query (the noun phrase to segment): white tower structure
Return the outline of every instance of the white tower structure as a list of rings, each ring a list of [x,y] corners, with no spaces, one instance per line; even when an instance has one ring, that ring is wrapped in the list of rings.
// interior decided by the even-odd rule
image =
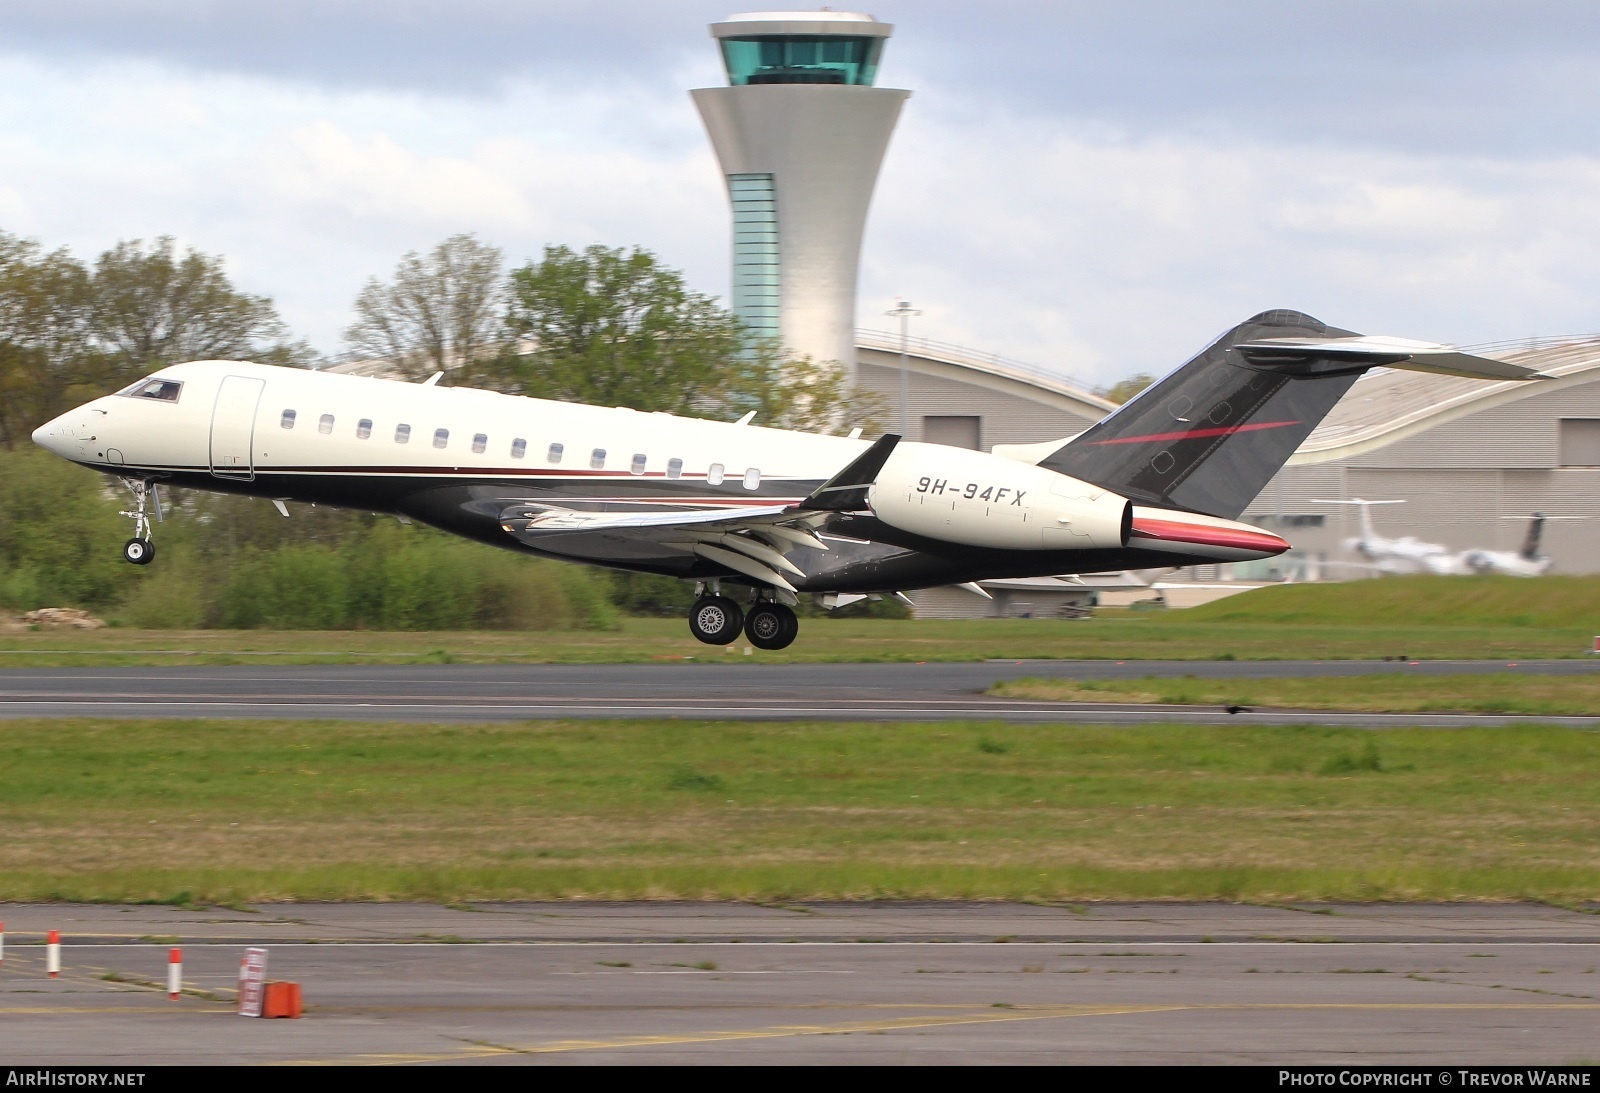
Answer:
[[[841,364],[853,383],[856,365],[855,308],[859,252],[871,196],[886,148],[908,91],[873,87],[882,48],[894,28],[864,13],[813,11],[737,14],[710,27],[722,50],[730,86],[691,91],[726,177],[733,214],[732,310],[757,336],[774,339],[787,351]]]

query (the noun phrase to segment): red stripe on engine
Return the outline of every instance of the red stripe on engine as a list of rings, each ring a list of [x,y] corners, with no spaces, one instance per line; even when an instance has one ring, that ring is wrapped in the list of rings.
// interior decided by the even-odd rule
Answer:
[[[1302,424],[1299,420],[1284,420],[1286,421],[1254,423],[1235,426],[1204,428],[1178,432],[1151,434],[1094,441],[1089,442],[1090,445],[1104,445],[1146,442],[1167,442],[1195,438],[1205,438],[1229,435],[1236,433],[1283,427]]]
[[[1278,554],[1290,549],[1290,544],[1276,535],[1259,531],[1136,517],[1132,522],[1131,535],[1147,538],[1209,546],[1242,549]]]

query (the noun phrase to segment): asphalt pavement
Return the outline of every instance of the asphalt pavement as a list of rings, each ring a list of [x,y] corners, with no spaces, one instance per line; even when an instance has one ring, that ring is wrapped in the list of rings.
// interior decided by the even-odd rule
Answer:
[[[918,721],[968,719],[1037,723],[1145,724],[1155,722],[1226,724],[1249,720],[1367,727],[1428,726],[1497,726],[1529,721],[1528,717],[1458,714],[1398,715],[1256,710],[1231,714],[1218,707],[1039,702],[988,697],[984,692],[999,680],[1032,677],[1075,680],[1179,676],[1214,679],[1401,674],[1424,676],[1514,673],[1532,676],[1595,674],[1600,663],[1583,660],[1527,661],[1037,661],[813,664],[707,663],[599,665],[375,665],[0,669],[0,716],[295,718],[362,720],[467,721],[563,718],[702,718],[706,719]],[[1540,722],[1600,728],[1600,717],[1538,717]]]
[[[166,907],[0,905],[8,942],[0,978],[0,1054],[9,1065],[212,1063],[476,1064],[713,1063],[970,1063],[1594,1064],[1600,1005],[1600,909],[1514,905],[1233,906],[1216,904],[1094,904],[1062,908],[995,904],[811,904],[776,906],[689,904],[278,905],[197,911]],[[269,978],[301,982],[308,1009],[300,1021],[247,1020],[232,1014],[237,971],[244,946],[266,946]],[[181,944],[188,995],[172,1002],[163,987],[168,950]],[[45,977],[42,941],[50,928],[63,935],[62,978]]]

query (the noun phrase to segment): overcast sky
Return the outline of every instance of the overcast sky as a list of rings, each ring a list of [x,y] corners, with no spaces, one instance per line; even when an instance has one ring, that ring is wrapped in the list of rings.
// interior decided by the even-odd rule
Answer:
[[[1054,0],[1047,2],[895,0],[870,9],[897,26],[877,82],[913,90],[881,178],[863,255],[860,325],[889,327],[881,314],[901,292],[924,311],[913,332],[1000,353],[1101,384],[1138,370],[1165,371],[1230,324],[1267,307],[1292,306],[1349,329],[1466,343],[1600,329],[1600,10],[1591,3],[1466,0]],[[691,0],[8,0],[0,9],[0,228],[91,257],[120,239],[166,234],[225,259],[241,287],[273,296],[288,323],[324,352],[339,352],[351,302],[367,276],[388,274],[402,254],[469,230],[521,263],[552,243],[646,246],[713,295],[727,292],[729,237],[725,192],[687,89],[725,82],[706,25],[734,9]]]

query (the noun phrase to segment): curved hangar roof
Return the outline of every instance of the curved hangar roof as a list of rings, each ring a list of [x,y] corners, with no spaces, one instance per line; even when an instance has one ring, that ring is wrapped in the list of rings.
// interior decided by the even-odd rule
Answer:
[[[911,337],[906,339],[908,371],[923,375],[942,376],[1046,405],[1095,423],[1118,406],[1093,392],[1089,387],[1069,377],[973,349],[929,339]],[[860,363],[889,368],[899,368],[900,336],[889,332],[858,328],[855,333]]]
[[[1462,417],[1530,397],[1600,380],[1600,335],[1576,335],[1462,347],[1468,351],[1537,370],[1549,379],[1493,382],[1442,375],[1376,368],[1358,381],[1291,458],[1289,466],[1313,465],[1361,455]]]

